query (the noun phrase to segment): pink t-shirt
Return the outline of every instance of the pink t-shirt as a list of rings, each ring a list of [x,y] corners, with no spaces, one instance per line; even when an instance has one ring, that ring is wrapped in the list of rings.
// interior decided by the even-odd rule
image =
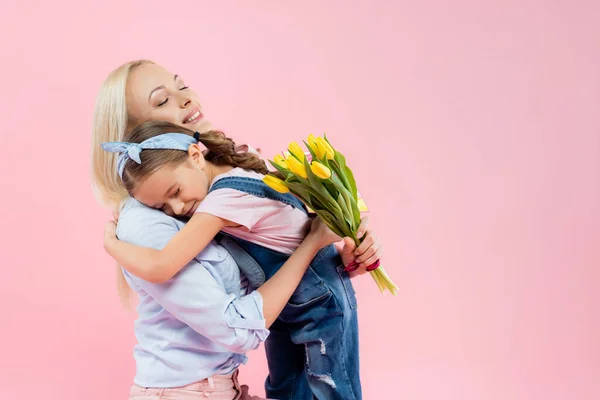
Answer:
[[[281,202],[248,194],[234,189],[220,189],[208,194],[198,207],[196,212],[204,212],[233,222],[241,226],[224,228],[223,231],[243,239],[286,254],[291,254],[300,244],[310,229],[311,222],[305,212]],[[212,184],[225,177],[235,176],[261,179],[265,176],[259,173],[238,168],[234,169],[215,178]]]

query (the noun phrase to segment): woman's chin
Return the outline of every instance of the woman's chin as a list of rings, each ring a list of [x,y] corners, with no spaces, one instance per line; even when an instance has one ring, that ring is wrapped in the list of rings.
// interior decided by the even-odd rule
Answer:
[[[188,129],[194,130],[194,131],[202,133],[210,131],[214,129],[213,125],[207,120],[203,118],[199,121],[193,124],[189,124]]]

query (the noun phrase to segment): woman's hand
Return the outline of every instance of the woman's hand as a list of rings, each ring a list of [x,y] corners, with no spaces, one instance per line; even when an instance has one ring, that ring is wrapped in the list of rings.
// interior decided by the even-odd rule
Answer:
[[[117,225],[115,221],[110,221],[105,224],[104,235],[104,245],[105,249],[109,246],[112,241],[117,240],[118,240],[117,237],[116,233]]]
[[[350,238],[344,238],[344,246],[340,254],[344,265],[347,266],[353,262],[358,263],[358,269],[349,272],[351,277],[363,274],[367,272],[366,268],[380,259],[383,252],[383,248],[372,231],[368,228],[369,222],[369,217],[367,216],[361,220],[361,224],[357,232],[357,236],[359,239],[364,236],[364,239],[357,249],[354,241]]]
[[[119,211],[113,211],[113,221],[110,221],[105,224],[104,235],[104,246],[106,250],[112,241],[118,240],[116,233],[118,219],[119,219]]]

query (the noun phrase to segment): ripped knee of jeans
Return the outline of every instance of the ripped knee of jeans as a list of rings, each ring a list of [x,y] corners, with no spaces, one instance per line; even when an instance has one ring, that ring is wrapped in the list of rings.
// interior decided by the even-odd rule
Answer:
[[[336,389],[336,385],[330,374],[319,374],[313,373],[309,368],[308,371],[308,375],[314,377],[320,381],[327,384],[333,388],[334,389]]]

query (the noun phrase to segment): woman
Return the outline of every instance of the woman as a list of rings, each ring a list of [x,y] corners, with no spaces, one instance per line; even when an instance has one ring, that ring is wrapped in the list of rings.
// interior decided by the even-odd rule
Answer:
[[[124,65],[111,73],[104,84],[98,97],[94,119],[93,162],[93,176],[98,193],[105,203],[116,208],[127,196],[116,171],[116,158],[114,154],[102,152],[100,145],[104,142],[120,140],[126,131],[143,122],[150,120],[168,121],[202,133],[212,127],[204,117],[197,96],[186,86],[181,78],[148,61],[136,61]],[[180,228],[178,220],[170,220],[167,224],[164,216],[155,215],[156,211],[144,207],[129,199],[119,222],[119,234],[122,239],[137,244],[159,248]],[[221,335],[245,345],[234,350],[241,353],[256,346],[265,334],[260,325],[261,314],[245,314],[244,307],[228,307],[233,303],[227,303],[226,313],[236,311],[229,320],[218,315],[209,325],[206,320],[202,325],[227,326],[222,333],[200,332],[194,329],[194,321],[187,320],[185,315],[178,314],[178,322],[197,333],[203,333],[205,340],[212,344],[219,344],[227,351],[228,341],[222,342]],[[252,292],[239,298],[253,300],[247,309],[257,308],[264,314],[262,320],[272,322],[284,306],[299,281],[289,278],[286,274],[295,277],[308,263],[305,257],[313,251],[316,241],[313,237],[303,251],[298,250],[290,261],[291,268],[282,268],[278,273],[283,272],[277,281],[290,283],[284,286],[270,282],[275,276],[261,287],[261,293]],[[149,313],[139,316],[146,319],[146,324],[138,323],[136,327],[139,340],[149,338],[144,335],[143,328],[150,329],[152,324],[158,323],[153,312],[161,314],[165,311],[183,309],[188,311],[199,305],[185,296],[165,299],[161,296],[162,291],[128,274],[128,284],[136,290],[143,304],[147,299]],[[147,376],[142,380],[139,375],[149,348],[155,349],[158,344],[140,344],[136,349],[136,361],[138,368],[136,382],[143,383],[142,387],[152,387],[159,391],[172,387],[208,379],[204,385],[216,376],[225,375],[237,368],[242,359],[232,359],[215,370],[201,371],[182,368],[180,375],[186,378],[163,381]],[[364,265],[380,255],[380,248],[371,233],[367,231],[366,239],[356,252],[364,270]],[[241,280],[234,285],[235,275],[230,267],[228,278],[213,275],[221,297],[227,299],[235,298],[235,290],[232,286],[241,285]],[[214,243],[196,258],[206,265],[225,260],[223,249]],[[193,354],[194,350],[180,345],[174,337],[160,339],[165,350],[160,356],[166,357],[177,352]],[[183,272],[165,285],[196,285]],[[349,243],[344,249],[345,262],[353,261],[352,247]],[[233,331],[243,339],[232,339],[225,332]],[[159,229],[164,229],[165,225],[171,225],[170,231],[157,233]],[[290,398],[302,398],[302,393],[290,394]],[[209,276],[212,267],[204,265]],[[265,294],[264,286],[274,289]],[[234,387],[236,373],[232,377]],[[218,303],[213,310],[224,304]],[[229,321],[240,320],[241,324]],[[206,310],[211,308],[201,304]],[[142,353],[139,346],[144,347]]]
[[[210,394],[212,399],[226,399],[249,398],[246,391],[243,395],[237,380],[237,368],[247,360],[243,353],[258,347],[268,336],[268,328],[276,319],[303,276],[309,264],[320,248],[339,239],[321,224],[315,222],[310,233],[286,264],[257,290],[247,284],[231,255],[216,243],[211,244],[171,280],[163,284],[146,281],[124,271],[128,283],[139,296],[138,318],[135,324],[135,331],[138,342],[134,351],[137,370],[130,399],[162,398],[195,399]],[[184,226],[182,222],[131,199],[126,202],[120,216],[117,233],[122,240],[135,244],[158,248],[162,247]],[[248,269],[252,259],[245,260],[238,254],[239,265]]]

